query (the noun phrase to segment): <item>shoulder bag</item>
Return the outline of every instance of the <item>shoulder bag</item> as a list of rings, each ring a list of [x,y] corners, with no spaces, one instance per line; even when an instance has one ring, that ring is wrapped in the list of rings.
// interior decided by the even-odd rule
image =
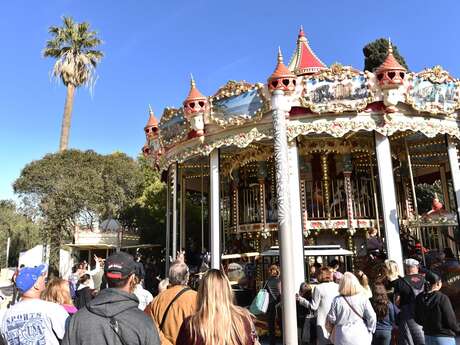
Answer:
[[[179,292],[176,295],[169,304],[166,309],[164,313],[160,324],[159,327],[160,330],[163,331],[163,327],[166,320],[167,315],[172,305],[181,295],[190,290],[192,289],[188,287],[186,287]]]

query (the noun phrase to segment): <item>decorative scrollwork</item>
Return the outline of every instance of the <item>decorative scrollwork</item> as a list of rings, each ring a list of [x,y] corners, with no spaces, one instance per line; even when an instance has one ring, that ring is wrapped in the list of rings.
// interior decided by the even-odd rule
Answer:
[[[232,96],[237,95],[238,95],[251,89],[255,87],[256,85],[257,84],[252,84],[245,81],[241,81],[229,80],[225,85],[220,88],[212,98],[218,99]]]

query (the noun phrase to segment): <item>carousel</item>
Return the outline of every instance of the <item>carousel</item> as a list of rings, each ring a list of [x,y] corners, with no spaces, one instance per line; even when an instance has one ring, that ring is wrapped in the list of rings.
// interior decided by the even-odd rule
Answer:
[[[165,108],[159,123],[151,110],[145,132],[147,140],[142,152],[162,174],[167,184],[167,255],[174,255],[180,247],[211,252],[211,267],[220,268],[222,257],[245,252],[259,253],[280,244],[282,270],[297,286],[304,278],[304,246],[323,245],[337,245],[352,252],[357,257],[365,251],[367,232],[374,228],[385,244],[386,256],[402,265],[403,256],[418,255],[423,261],[430,252],[449,250],[457,258],[460,177],[457,144],[459,137],[460,83],[438,65],[416,73],[407,71],[394,57],[391,44],[385,61],[373,72],[361,71],[350,66],[335,64],[328,67],[314,53],[302,29],[298,36],[296,48],[289,64],[285,65],[280,51],[275,69],[266,82],[253,84],[242,81],[230,81],[210,96],[202,95],[192,77],[189,93],[180,108]]]

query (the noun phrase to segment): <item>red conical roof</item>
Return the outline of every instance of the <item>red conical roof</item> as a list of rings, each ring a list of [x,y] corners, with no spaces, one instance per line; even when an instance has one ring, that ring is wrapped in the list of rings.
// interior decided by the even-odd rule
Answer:
[[[158,122],[154,114],[152,109],[150,107],[149,114],[149,118],[147,123],[145,127],[145,128],[154,127],[158,127]]]
[[[196,87],[195,81],[193,77],[193,75],[191,75],[191,86],[188,97],[186,98],[185,102],[187,102],[193,100],[197,100],[206,99],[206,98]]]
[[[384,62],[376,69],[376,73],[378,73],[391,70],[402,71],[406,71],[406,67],[405,69],[397,60],[394,56],[393,54],[393,50],[391,42],[389,42],[388,54]]]
[[[296,50],[293,56],[289,65],[289,69],[297,75],[311,74],[316,73],[327,68],[325,64],[317,57],[310,47],[307,39],[304,34],[303,27],[301,26],[298,37]]]
[[[274,72],[272,74],[269,79],[271,80],[275,79],[286,78],[291,78],[295,77],[295,76],[286,66],[283,62],[283,57],[281,51],[281,50],[279,47],[278,54],[278,62]]]

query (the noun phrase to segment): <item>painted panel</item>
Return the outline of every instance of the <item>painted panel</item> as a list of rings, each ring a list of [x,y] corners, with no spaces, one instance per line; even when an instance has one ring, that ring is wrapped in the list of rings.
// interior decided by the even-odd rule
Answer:
[[[413,78],[408,97],[410,103],[417,111],[424,111],[432,113],[443,113],[448,114],[454,112],[458,106],[457,94],[458,92],[457,85],[454,81],[450,81],[443,83],[436,83],[417,76]]]
[[[266,99],[263,93],[263,86],[258,84],[254,85],[233,82],[229,82],[218,94],[211,99],[211,110],[210,117],[211,121],[221,126],[235,125],[239,125],[249,121],[253,121],[259,119],[268,108],[269,103]]]
[[[331,80],[326,78],[311,78],[306,80],[306,84],[303,95],[300,100],[303,106],[308,107],[314,112],[320,113],[329,112],[357,111],[365,109],[372,95],[368,87],[367,79],[365,75],[359,74],[348,78]]]
[[[183,111],[183,109],[176,109],[173,111],[165,112],[162,117],[159,126],[163,145],[168,146],[174,143],[184,140],[187,136],[189,129],[188,123],[185,118]]]

